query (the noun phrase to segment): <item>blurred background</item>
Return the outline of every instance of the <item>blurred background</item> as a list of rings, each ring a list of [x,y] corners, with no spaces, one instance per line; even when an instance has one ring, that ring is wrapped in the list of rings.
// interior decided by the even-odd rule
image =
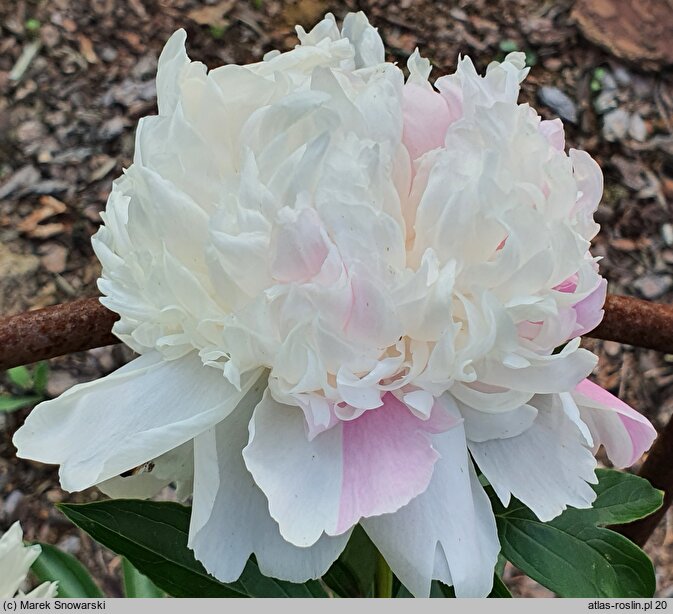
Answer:
[[[669,303],[673,292],[673,0],[491,0],[330,2],[326,0],[88,0],[0,0],[0,316],[97,294],[99,267],[90,245],[113,181],[132,162],[135,125],[140,117],[156,113],[155,71],[160,50],[171,33],[182,26],[188,32],[188,54],[210,66],[258,61],[270,49],[290,50],[296,43],[294,24],[310,28],[330,10],[340,19],[348,10],[364,10],[383,37],[390,60],[403,65],[416,46],[434,65],[431,80],[454,70],[459,53],[470,55],[479,70],[513,50],[525,51],[531,70],[520,97],[547,118],[561,117],[566,125],[567,145],[587,150],[602,165],[606,189],[596,217],[603,229],[593,245],[611,292]],[[0,375],[0,533],[19,518],[29,538],[55,544],[83,561],[108,595],[120,595],[119,560],[69,524],[52,504],[59,501],[91,501],[99,495],[94,491],[69,495],[60,490],[54,468],[17,460],[10,438],[34,402],[56,396],[77,382],[90,380],[111,372],[131,357],[124,347],[114,346],[56,359],[42,365]],[[589,339],[584,343],[601,357],[594,379],[663,427],[673,412],[673,356]],[[673,518],[670,513],[646,546],[656,563],[659,596],[673,596]],[[505,580],[517,596],[541,596],[549,593],[508,567]]]

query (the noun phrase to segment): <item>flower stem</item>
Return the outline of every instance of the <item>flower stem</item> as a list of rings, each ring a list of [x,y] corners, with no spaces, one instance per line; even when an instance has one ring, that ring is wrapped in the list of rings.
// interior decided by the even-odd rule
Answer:
[[[377,564],[375,578],[375,598],[392,598],[393,581],[393,575],[389,566],[381,553],[378,553]]]

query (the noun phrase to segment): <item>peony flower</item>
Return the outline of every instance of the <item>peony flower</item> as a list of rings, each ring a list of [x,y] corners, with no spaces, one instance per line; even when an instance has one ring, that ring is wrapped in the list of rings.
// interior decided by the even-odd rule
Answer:
[[[20,456],[60,465],[61,484],[69,491],[97,485],[111,496],[150,497],[172,481],[193,501],[189,545],[211,574],[226,582],[236,580],[252,552],[266,575],[297,582],[321,576],[342,551],[355,524],[360,523],[403,583],[417,596],[428,596],[432,578],[454,585],[457,596],[487,595],[500,546],[490,502],[478,478],[477,467],[505,505],[515,495],[544,522],[568,507],[589,508],[595,496],[594,450],[602,443],[617,466],[632,464],[651,444],[656,432],[639,414],[586,379],[597,361],[578,339],[601,320],[606,287],[588,247],[599,226],[592,219],[602,193],[602,172],[586,152],[565,149],[562,122],[542,120],[530,106],[517,104],[519,85],[527,73],[522,53],[512,53],[479,76],[469,58],[460,59],[456,73],[429,83],[430,63],[415,52],[408,61],[408,80],[396,65],[385,62],[382,40],[362,13],[348,15],[340,32],[331,14],[308,33],[297,27],[301,44],[288,53],[270,52],[261,63],[210,70],[186,56],[182,29],[170,38],[160,58],[157,79],[159,114],[139,122],[134,163],[114,184],[94,247],[102,265],[101,302],[120,315],[113,333],[142,356],[103,379],[78,386],[36,408],[14,438]],[[137,476],[119,476],[142,465]]]
[[[16,597],[41,598],[51,598],[57,596],[58,582],[44,582],[27,594],[22,593],[19,589],[26,578],[31,566],[41,553],[40,545],[24,546],[22,529],[19,522],[15,522],[8,531],[0,536],[0,599],[10,599]]]

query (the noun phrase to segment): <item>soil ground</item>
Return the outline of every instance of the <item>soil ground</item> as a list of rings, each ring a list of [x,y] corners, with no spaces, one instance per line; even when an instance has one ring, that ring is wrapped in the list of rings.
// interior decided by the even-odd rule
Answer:
[[[641,4],[669,6],[669,11],[652,23],[648,11],[629,13],[628,29],[619,31],[619,10],[595,26],[591,20],[619,1],[457,0],[451,2],[374,0],[342,3],[325,0],[215,0],[205,3],[187,0],[1,0],[0,5],[0,315],[98,294],[94,283],[100,271],[90,245],[113,181],[132,160],[135,124],[140,117],[156,112],[154,77],[158,55],[166,39],[179,27],[187,29],[189,54],[210,66],[257,61],[271,48],[288,49],[296,43],[293,24],[312,25],[328,10],[340,18],[349,10],[363,9],[382,34],[392,61],[403,63],[416,46],[434,63],[433,79],[454,69],[459,54],[469,54],[481,70],[513,49],[525,50],[532,68],[521,95],[549,119],[561,115],[566,121],[567,145],[587,150],[600,163],[605,175],[605,194],[596,216],[603,228],[593,247],[612,292],[670,303],[673,293],[673,77],[670,50],[647,41],[672,34],[670,2],[649,0]],[[90,501],[99,495],[94,491],[70,495],[60,490],[54,468],[17,460],[10,436],[26,416],[24,411],[0,416],[0,532],[20,518],[29,538],[56,544],[83,560],[108,595],[120,595],[119,559],[73,528],[53,506],[54,501]],[[662,426],[673,413],[673,357],[613,343],[586,341],[601,358],[594,378]],[[131,357],[122,347],[111,347],[51,360],[48,395],[55,396],[76,382],[94,379],[115,369]],[[673,532],[670,514],[646,547],[656,563],[659,595],[673,595]],[[509,568],[505,579],[517,596],[537,596],[549,593]],[[0,391],[16,392],[6,378],[0,376]]]

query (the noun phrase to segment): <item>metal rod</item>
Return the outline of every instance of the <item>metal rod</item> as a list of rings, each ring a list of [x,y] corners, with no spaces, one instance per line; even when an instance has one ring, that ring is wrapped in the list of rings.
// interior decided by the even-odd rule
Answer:
[[[673,418],[671,418],[663,430],[659,434],[648,454],[638,474],[649,481],[653,486],[665,492],[662,506],[654,513],[646,517],[628,524],[610,527],[615,531],[620,533],[642,547],[646,543],[673,502]]]
[[[673,354],[673,305],[659,304],[624,296],[608,295],[605,305],[605,316],[600,325],[585,336],[612,341]]]
[[[110,333],[113,323],[118,319],[118,315],[110,311],[95,298],[88,298],[24,313],[0,319],[0,370],[62,355],[112,344],[120,341]],[[613,341],[673,354],[673,306],[653,303],[629,297],[608,295],[605,305],[605,316],[601,324],[586,336]]]
[[[0,370],[30,363],[70,353],[117,343],[120,341],[111,333],[112,324],[120,317],[103,306],[97,298],[88,298],[23,313],[0,319]]]

